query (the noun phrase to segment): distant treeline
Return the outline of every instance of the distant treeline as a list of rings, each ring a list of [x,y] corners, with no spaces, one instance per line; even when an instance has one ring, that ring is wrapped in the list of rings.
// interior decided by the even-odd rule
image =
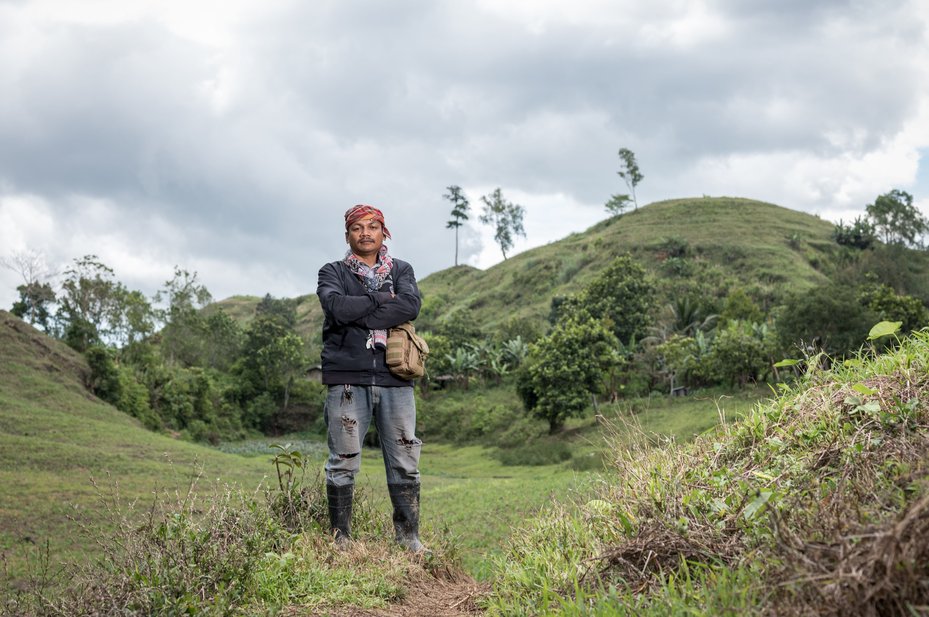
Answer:
[[[240,438],[251,432],[273,433],[306,428],[308,423],[319,418],[323,386],[304,378],[310,363],[305,342],[296,332],[296,301],[265,296],[257,305],[254,317],[245,327],[220,309],[207,308],[212,296],[194,274],[177,267],[173,276],[153,298],[125,287],[95,255],[79,258],[65,271],[57,294],[48,280],[36,280],[19,288],[20,298],[11,311],[86,355],[91,369],[89,388],[98,396],[142,421],[149,429],[174,431],[190,439],[212,441]],[[22,264],[30,255],[19,255]]]
[[[901,321],[903,333],[929,325],[924,252],[920,241],[929,227],[907,193],[896,190],[878,197],[852,225],[835,225],[832,250],[816,258],[816,268],[832,282],[810,289],[747,284],[695,257],[686,239],[666,238],[659,267],[651,274],[629,253],[614,259],[590,282],[574,294],[552,297],[548,322],[517,319],[499,320],[491,332],[467,309],[444,310],[444,297],[423,298],[422,332],[432,350],[419,391],[427,399],[423,419],[439,436],[468,424],[468,434],[479,440],[523,412],[547,422],[550,432],[557,432],[567,419],[605,401],[660,393],[682,393],[707,386],[740,387],[748,383],[784,379],[773,365],[785,358],[830,362],[858,349],[872,325],[880,321]],[[91,390],[154,429],[175,431],[196,440],[232,439],[254,431],[269,433],[320,427],[324,387],[305,376],[318,362],[317,333],[297,333],[297,300],[263,297],[249,317],[235,319],[214,304],[195,274],[179,268],[152,299],[117,282],[112,270],[92,255],[73,260],[55,291],[34,253],[7,259],[24,277],[12,312],[85,354],[92,369]],[[524,410],[500,402],[483,404],[479,395],[464,410],[429,394],[440,389],[481,390],[489,387],[518,392]],[[534,293],[543,293],[545,272],[533,272]]]

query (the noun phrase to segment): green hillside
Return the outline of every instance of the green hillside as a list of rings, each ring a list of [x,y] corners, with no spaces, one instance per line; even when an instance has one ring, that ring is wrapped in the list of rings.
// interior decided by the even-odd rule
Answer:
[[[833,225],[813,216],[763,202],[737,198],[695,198],[657,202],[621,216],[610,218],[585,231],[517,255],[484,271],[464,267],[452,268],[431,275],[420,282],[426,301],[424,323],[462,307],[472,310],[478,322],[490,328],[511,317],[546,319],[553,297],[577,292],[603,270],[614,257],[629,252],[662,279],[702,279],[713,282],[731,277],[750,287],[808,287],[826,282],[827,278],[818,268],[836,248],[830,237]]]
[[[80,521],[99,504],[100,494],[110,494],[118,486],[119,494],[127,501],[150,498],[153,491],[184,491],[202,469],[201,490],[218,481],[254,488],[272,470],[265,459],[246,459],[147,431],[139,422],[90,394],[85,386],[90,372],[83,357],[62,343],[40,333],[7,312],[0,310],[0,553],[8,564],[22,563],[17,558],[43,545],[47,538],[52,555],[70,560],[81,556],[91,542],[81,538],[72,516]],[[92,476],[103,493],[93,487]]]
[[[676,278],[692,286],[704,280],[722,294],[717,282],[733,279],[768,296],[789,288],[802,288],[825,283],[836,246],[831,239],[833,224],[810,215],[767,203],[741,198],[692,198],[657,202],[621,216],[609,218],[581,233],[521,253],[484,271],[463,265],[436,272],[418,281],[425,300],[419,323],[421,329],[430,329],[438,320],[458,309],[468,309],[485,330],[491,330],[513,317],[545,320],[553,297],[579,291],[607,266],[614,257],[629,252],[671,286]],[[298,298],[299,331],[308,341],[315,341],[321,328],[321,312],[313,294]],[[238,296],[215,303],[243,323],[251,318],[259,298]]]

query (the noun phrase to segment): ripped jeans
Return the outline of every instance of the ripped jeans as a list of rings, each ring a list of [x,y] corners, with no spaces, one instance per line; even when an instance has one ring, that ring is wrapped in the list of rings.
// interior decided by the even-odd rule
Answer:
[[[363,439],[373,418],[377,429],[382,450],[388,484],[418,484],[420,475],[418,465],[422,443],[415,435],[416,413],[413,387],[393,387],[346,385],[331,385],[328,389],[325,411],[328,434],[329,457],[325,467],[327,483],[336,486],[352,485],[361,465],[361,452]]]

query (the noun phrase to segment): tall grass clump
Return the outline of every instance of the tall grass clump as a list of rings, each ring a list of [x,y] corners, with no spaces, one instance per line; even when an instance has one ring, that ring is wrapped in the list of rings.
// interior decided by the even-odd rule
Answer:
[[[102,557],[91,562],[49,567],[54,560],[46,557],[23,588],[0,603],[0,615],[24,617],[114,615],[243,615],[314,614],[337,607],[382,608],[404,596],[409,580],[457,574],[457,567],[448,556],[452,549],[436,539],[430,558],[414,557],[394,544],[390,518],[373,506],[364,486],[357,488],[353,522],[354,542],[341,551],[329,535],[324,480],[319,475],[306,481],[300,453],[281,446],[274,462],[278,474],[273,486],[250,493],[222,485],[201,491],[196,480],[185,493],[158,493],[149,504],[124,501],[116,488],[99,490],[104,527],[83,528],[100,545]]]
[[[490,614],[513,614],[520,607],[540,607],[522,614],[653,614],[892,615],[916,614],[929,604],[929,492],[926,485],[929,460],[929,331],[920,331],[880,354],[871,345],[852,359],[823,370],[821,358],[810,358],[807,371],[770,401],[759,404],[744,418],[690,444],[653,447],[644,436],[632,444],[618,429],[612,467],[596,499],[539,519],[511,539],[509,552],[497,562],[497,582],[487,604]],[[552,533],[552,525],[570,532],[570,542],[562,546],[564,534]]]

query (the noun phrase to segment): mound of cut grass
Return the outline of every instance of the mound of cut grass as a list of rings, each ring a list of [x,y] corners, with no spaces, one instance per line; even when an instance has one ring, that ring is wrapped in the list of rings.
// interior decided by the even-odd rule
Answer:
[[[612,473],[597,498],[572,510],[563,507],[513,536],[508,554],[496,562],[495,592],[487,600],[491,614],[509,614],[516,607],[534,605],[552,613],[598,615],[746,612],[783,615],[797,614],[858,615],[912,614],[929,604],[929,497],[926,478],[929,470],[929,330],[906,338],[897,349],[876,356],[871,352],[829,370],[812,369],[773,401],[760,404],[739,423],[722,426],[716,434],[682,446],[651,447],[643,437],[638,447],[616,448]]]

